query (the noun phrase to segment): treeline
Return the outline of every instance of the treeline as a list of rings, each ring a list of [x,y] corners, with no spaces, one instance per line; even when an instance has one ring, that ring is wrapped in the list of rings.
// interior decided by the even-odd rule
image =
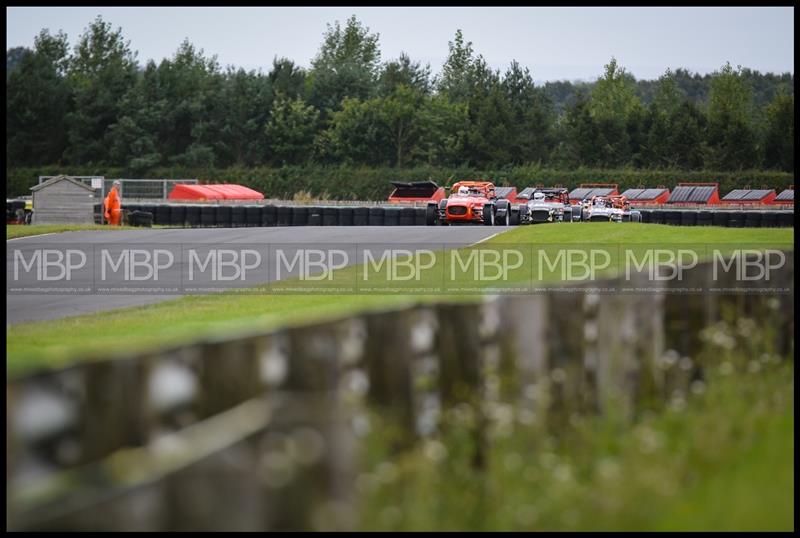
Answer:
[[[719,182],[721,195],[737,188],[774,188],[779,192],[793,184],[793,175],[787,172],[755,170],[728,172],[664,170],[598,169],[579,168],[567,170],[545,168],[533,165],[482,169],[463,166],[455,167],[441,167],[421,165],[405,168],[335,165],[303,165],[215,168],[174,166],[153,168],[148,176],[154,178],[201,179],[211,182],[232,182],[253,188],[270,198],[291,199],[297,194],[324,199],[349,200],[386,200],[392,189],[390,181],[402,181],[407,182],[431,179],[442,185],[448,186],[458,179],[471,178],[487,178],[502,186],[514,186],[520,189],[537,185],[576,188],[580,183],[607,182],[618,184],[621,190],[643,186],[672,188],[680,182]],[[36,185],[38,176],[56,175],[62,173],[79,176],[102,175],[108,178],[127,178],[125,169],[118,167],[52,166],[7,168],[7,193],[11,196],[30,194],[30,187]]]
[[[730,171],[760,169],[794,171],[794,100],[792,75],[763,75],[727,65],[708,77],[693,76],[684,70],[668,71],[657,81],[637,82],[613,57],[605,67],[602,77],[592,84],[551,83],[535,86],[530,71],[513,60],[505,71],[491,69],[458,30],[449,46],[449,55],[439,74],[406,56],[383,63],[378,38],[352,16],[344,25],[329,25],[316,57],[307,71],[286,58],[276,58],[267,73],[221,66],[186,40],[171,58],[140,66],[123,33],[98,17],[70,49],[66,34],[41,31],[32,51],[8,51],[7,116],[7,166],[57,165],[119,167],[126,175],[141,176],[164,166],[203,169],[237,167],[332,166],[472,168],[484,170],[532,164],[550,169],[617,168]]]

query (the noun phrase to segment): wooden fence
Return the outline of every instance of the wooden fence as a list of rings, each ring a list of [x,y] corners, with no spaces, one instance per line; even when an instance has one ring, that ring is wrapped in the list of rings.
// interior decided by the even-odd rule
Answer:
[[[728,310],[736,315],[769,316],[775,328],[774,348],[787,355],[793,348],[793,252],[787,252],[786,263],[765,285],[785,289],[779,293],[723,293],[709,291],[713,287],[736,287],[735,268],[714,280],[710,262],[685,271],[682,281],[667,282],[649,291],[607,293],[599,289],[621,284],[618,280],[596,281],[575,290],[520,296],[488,297],[483,302],[426,304],[220,340],[209,340],[143,355],[121,356],[34,374],[9,381],[7,388],[7,527],[14,530],[345,530],[355,527],[354,495],[359,441],[365,412],[377,412],[401,431],[397,451],[436,434],[446,411],[467,402],[476,409],[474,466],[481,468],[492,455],[485,433],[492,404],[509,404],[516,413],[535,417],[535,427],[558,428],[575,413],[617,413],[630,419],[645,401],[667,399],[683,393],[702,372],[694,355],[700,347],[700,331]],[[626,287],[654,287],[644,274],[635,274]]]

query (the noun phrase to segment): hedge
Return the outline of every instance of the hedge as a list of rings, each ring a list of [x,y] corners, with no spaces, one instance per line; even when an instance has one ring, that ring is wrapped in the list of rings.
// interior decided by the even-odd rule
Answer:
[[[538,184],[571,188],[587,182],[602,182],[617,183],[621,190],[642,185],[648,187],[665,186],[672,189],[680,181],[719,182],[722,195],[736,188],[774,188],[779,192],[793,184],[793,174],[784,172],[755,170],[734,172],[624,169],[610,170],[582,168],[570,170],[557,170],[531,166],[522,166],[491,170],[478,170],[466,167],[458,168],[422,167],[403,169],[336,166],[288,166],[280,168],[260,167],[253,168],[195,169],[179,167],[153,169],[142,177],[153,178],[196,178],[203,182],[225,182],[242,184],[264,193],[267,198],[289,199],[298,191],[306,191],[315,196],[347,200],[385,200],[391,191],[390,181],[417,181],[431,179],[444,186],[456,179],[491,179],[499,186],[515,186],[520,189]],[[42,166],[42,167],[7,168],[7,197],[30,194],[29,188],[37,184],[39,175],[101,175],[107,178],[132,178],[123,168],[103,167]]]

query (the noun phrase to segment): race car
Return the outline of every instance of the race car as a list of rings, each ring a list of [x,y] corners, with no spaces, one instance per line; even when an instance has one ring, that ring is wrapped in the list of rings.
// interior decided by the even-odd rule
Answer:
[[[586,221],[617,222],[622,222],[626,221],[641,222],[641,215],[639,211],[631,210],[629,202],[625,196],[621,195],[612,195],[610,196],[593,196],[590,200],[582,202],[581,211],[581,220]]]
[[[512,209],[511,224],[531,224],[538,223],[572,221],[572,207],[569,201],[569,191],[564,188],[538,188],[533,190],[530,200]]]
[[[510,225],[510,201],[497,198],[494,184],[486,181],[461,181],[452,185],[450,197],[435,203],[429,203],[427,207],[426,222],[429,225],[439,224],[444,225],[472,223],[492,226],[496,224],[503,225]]]

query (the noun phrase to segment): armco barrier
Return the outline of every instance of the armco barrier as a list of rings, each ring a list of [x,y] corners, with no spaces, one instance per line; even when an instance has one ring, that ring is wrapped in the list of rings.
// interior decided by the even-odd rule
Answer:
[[[645,294],[598,295],[593,289],[611,286],[616,280],[597,281],[574,292],[488,298],[479,302],[427,304],[263,332],[212,339],[137,355],[118,355],[11,379],[7,382],[7,530],[353,530],[356,526],[353,503],[361,480],[358,445],[367,413],[377,414],[390,425],[398,453],[437,439],[453,413],[468,406],[479,418],[461,425],[475,442],[464,446],[476,476],[504,453],[493,454],[492,430],[500,408],[526,421],[512,422],[510,427],[555,434],[581,415],[609,414],[621,425],[655,406],[691,399],[694,381],[704,379],[700,331],[728,316],[735,322],[749,318],[770,327],[751,351],[790,357],[794,346],[793,294],[676,293],[668,288],[733,286],[740,259],[736,258],[722,280],[713,280],[711,264],[704,262],[684,271],[683,277]],[[793,290],[793,256],[787,252],[786,264],[771,274],[771,286]],[[653,285],[643,273],[634,274],[634,285]],[[46,421],[30,421],[44,410]]]

